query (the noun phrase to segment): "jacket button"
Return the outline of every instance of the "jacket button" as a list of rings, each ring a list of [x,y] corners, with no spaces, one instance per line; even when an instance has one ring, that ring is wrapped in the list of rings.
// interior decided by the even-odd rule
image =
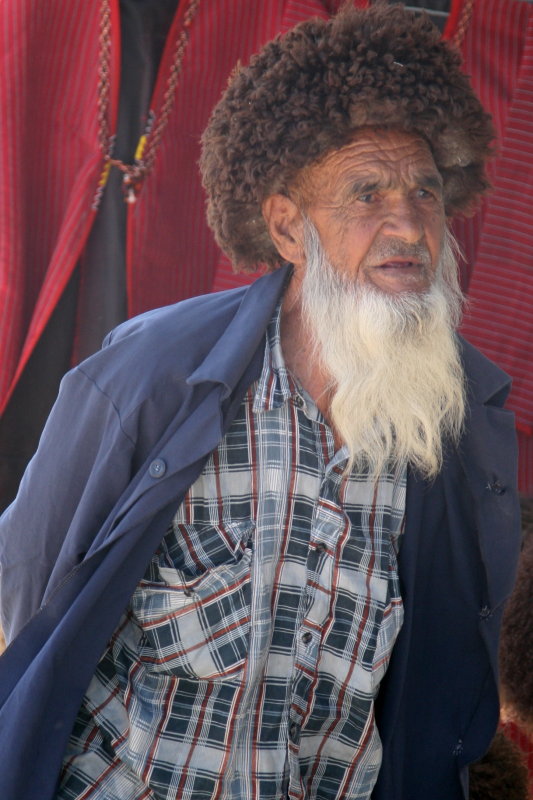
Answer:
[[[481,609],[479,613],[479,617],[484,620],[488,619],[492,615],[492,611],[490,607],[486,605],[481,608]]]
[[[496,480],[488,484],[488,487],[490,491],[497,495],[501,495],[505,493],[506,489],[505,488],[499,481]]]
[[[152,478],[157,479],[162,477],[165,473],[167,468],[166,464],[164,460],[158,458],[151,462],[149,469],[149,474]]]

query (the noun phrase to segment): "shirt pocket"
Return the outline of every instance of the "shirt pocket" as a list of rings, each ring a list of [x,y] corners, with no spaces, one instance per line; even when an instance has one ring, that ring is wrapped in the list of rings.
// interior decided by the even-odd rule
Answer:
[[[159,566],[159,580],[142,580],[135,591],[131,604],[133,614],[144,634],[139,645],[139,657],[149,671],[179,677],[213,681],[238,680],[242,675],[247,660],[250,634],[252,549],[248,546],[235,550],[228,561],[194,576],[174,567]],[[250,542],[253,524],[249,522],[242,524],[242,541]],[[213,537],[213,527],[208,534]]]

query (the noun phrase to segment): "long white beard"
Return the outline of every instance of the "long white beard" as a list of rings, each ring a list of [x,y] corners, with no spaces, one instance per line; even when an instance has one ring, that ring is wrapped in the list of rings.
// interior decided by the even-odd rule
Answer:
[[[377,478],[388,463],[413,466],[425,478],[437,476],[442,464],[444,440],[457,442],[461,433],[465,411],[464,377],[454,333],[461,315],[462,297],[457,278],[457,263],[451,233],[446,236],[436,277],[429,291],[424,294],[409,293],[387,294],[355,280],[329,263],[314,226],[306,220],[304,238],[307,266],[302,287],[302,310],[319,362],[331,378],[329,420],[349,450],[349,462],[346,469],[366,470]]]

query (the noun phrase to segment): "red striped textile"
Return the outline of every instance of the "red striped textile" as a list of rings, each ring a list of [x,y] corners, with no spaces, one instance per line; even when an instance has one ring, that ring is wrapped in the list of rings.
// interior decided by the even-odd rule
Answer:
[[[465,282],[468,286],[469,303],[462,330],[468,339],[512,376],[513,386],[508,405],[516,414],[520,448],[519,487],[525,493],[533,492],[533,229],[531,222],[531,209],[533,202],[533,5],[522,0],[482,0],[474,3],[473,14],[462,45],[465,71],[471,75],[473,84],[485,107],[492,113],[498,136],[497,155],[491,167],[492,191],[480,212],[472,219],[457,222],[455,229],[467,257]]]
[[[0,73],[0,135],[3,143],[0,190],[0,413],[5,407],[9,397],[77,263],[95,217],[93,203],[104,164],[98,141],[97,106],[100,0],[69,0],[68,9],[63,0],[6,0],[0,6],[0,51],[3,55]],[[190,30],[174,106],[153,170],[129,212],[128,249],[128,310],[130,315],[211,290],[219,252],[204,220],[204,200],[197,169],[200,135],[236,61],[246,59],[275,34],[314,14],[327,15],[322,0],[201,0]],[[115,131],[119,88],[119,0],[111,0],[111,94],[109,128]],[[174,44],[182,26],[187,3],[181,0],[169,35],[153,97],[152,110],[159,112]]]
[[[29,0],[2,3],[0,10],[0,51],[4,55],[0,74],[0,135],[3,145],[1,150],[0,235],[0,409],[43,329],[65,286],[92,223],[91,199],[94,194],[100,163],[97,140],[96,98],[98,53],[98,6],[85,0],[71,0],[72,14],[65,14],[65,5],[54,0],[45,4]]]

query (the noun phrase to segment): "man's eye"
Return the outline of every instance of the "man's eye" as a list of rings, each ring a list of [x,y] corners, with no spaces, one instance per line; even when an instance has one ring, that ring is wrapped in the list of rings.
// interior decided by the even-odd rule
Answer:
[[[375,194],[373,193],[364,193],[366,194],[358,195],[357,200],[364,203],[371,203],[375,198]]]
[[[417,190],[417,196],[422,199],[425,199],[434,197],[434,193],[432,191],[422,188],[421,188]]]

